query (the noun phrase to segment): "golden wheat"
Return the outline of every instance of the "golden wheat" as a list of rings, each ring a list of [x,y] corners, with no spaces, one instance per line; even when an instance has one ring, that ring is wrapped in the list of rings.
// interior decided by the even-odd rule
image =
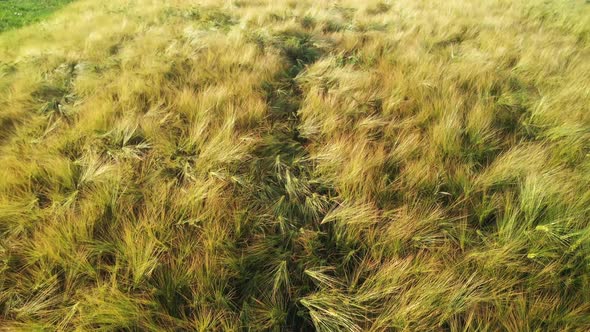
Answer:
[[[578,1],[504,0],[290,1],[257,0],[231,1],[79,0],[46,21],[0,35],[0,327],[7,331],[181,331],[311,331],[492,331],[589,330],[590,323],[590,5]]]

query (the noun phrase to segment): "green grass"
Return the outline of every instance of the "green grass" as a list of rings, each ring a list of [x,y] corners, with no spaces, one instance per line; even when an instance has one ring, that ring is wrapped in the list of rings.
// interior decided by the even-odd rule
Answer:
[[[37,22],[44,18],[45,18],[58,9],[71,2],[73,0],[0,0],[0,32]]]
[[[29,331],[590,331],[590,6],[581,0],[397,0],[393,1],[187,0],[79,0],[38,24],[0,35],[0,331]]]

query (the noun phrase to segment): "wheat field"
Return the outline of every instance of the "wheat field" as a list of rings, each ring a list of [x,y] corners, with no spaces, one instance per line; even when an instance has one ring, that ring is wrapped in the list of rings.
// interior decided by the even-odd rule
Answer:
[[[0,34],[0,331],[590,331],[590,5],[582,0],[396,0],[389,1],[235,0],[81,0],[69,4],[46,21]]]

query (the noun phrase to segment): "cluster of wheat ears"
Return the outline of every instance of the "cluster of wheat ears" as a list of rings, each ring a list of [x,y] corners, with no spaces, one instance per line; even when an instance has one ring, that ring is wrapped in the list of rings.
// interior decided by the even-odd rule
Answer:
[[[47,21],[0,35],[0,330],[13,331],[471,331],[579,331],[590,329],[590,6],[581,1],[507,0],[398,0],[392,1],[216,0],[81,0],[68,6]]]

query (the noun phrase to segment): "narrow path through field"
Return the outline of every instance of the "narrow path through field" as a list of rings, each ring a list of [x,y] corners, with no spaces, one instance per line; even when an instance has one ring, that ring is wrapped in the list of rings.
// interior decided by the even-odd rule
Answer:
[[[321,50],[315,46],[313,38],[305,34],[291,34],[287,33],[277,37],[274,47],[278,47],[288,62],[288,68],[277,76],[274,81],[263,84],[267,99],[271,129],[263,138],[263,142],[256,151],[251,171],[255,176],[254,183],[258,186],[254,193],[252,213],[254,220],[255,243],[247,243],[242,250],[247,252],[257,251],[252,255],[248,255],[242,268],[243,274],[237,289],[242,291],[241,300],[248,302],[253,298],[258,301],[265,300],[274,306],[283,306],[283,313],[274,318],[278,321],[284,321],[295,330],[314,329],[311,320],[299,300],[313,291],[315,287],[312,281],[305,273],[307,268],[325,265],[328,260],[330,237],[327,229],[319,224],[333,203],[330,198],[330,186],[314,179],[313,164],[306,149],[307,140],[300,135],[298,127],[300,123],[298,113],[303,95],[296,78],[306,69],[320,58]],[[312,252],[308,252],[301,244],[301,238],[315,235],[318,241]],[[262,289],[259,285],[269,285],[268,280],[262,280],[269,275],[274,276],[272,289]],[[273,225],[270,230],[267,225]]]

